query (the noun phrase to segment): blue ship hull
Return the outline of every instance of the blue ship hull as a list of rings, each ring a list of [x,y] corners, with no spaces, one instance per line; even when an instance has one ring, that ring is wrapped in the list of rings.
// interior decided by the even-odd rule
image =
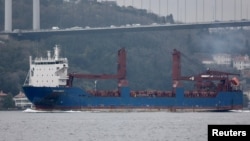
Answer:
[[[40,87],[24,86],[23,89],[27,97],[34,105],[38,109],[44,109],[51,110],[55,109],[62,110],[75,110],[98,109],[128,109],[132,108],[141,109],[154,109],[183,110],[187,109],[208,110],[237,110],[243,108],[243,95],[242,91],[219,92],[215,97],[184,97],[184,88],[177,88],[176,92],[174,97],[130,97],[130,89],[127,87],[122,87],[120,90],[120,96],[116,97],[108,96],[105,97],[92,95],[81,89],[76,87]]]

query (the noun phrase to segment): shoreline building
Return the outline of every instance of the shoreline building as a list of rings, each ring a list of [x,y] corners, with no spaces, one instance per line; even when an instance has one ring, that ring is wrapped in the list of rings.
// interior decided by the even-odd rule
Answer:
[[[27,98],[23,92],[18,92],[20,93],[16,95],[13,99],[15,103],[15,106],[18,108],[23,109],[28,108],[32,108],[32,104]]]

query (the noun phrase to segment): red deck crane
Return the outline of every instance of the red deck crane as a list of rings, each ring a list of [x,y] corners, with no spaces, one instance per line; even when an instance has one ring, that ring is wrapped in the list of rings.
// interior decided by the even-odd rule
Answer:
[[[74,78],[89,79],[117,79],[118,81],[118,87],[124,86],[128,85],[128,83],[126,79],[126,52],[124,48],[120,48],[122,49],[118,50],[118,59],[117,74],[90,74],[74,73],[70,73],[68,74],[69,78],[67,83],[68,84],[66,85],[71,87],[73,84],[73,80]]]
[[[220,71],[216,71],[208,69],[204,72],[194,76],[181,76],[181,66],[180,62],[181,58],[181,53],[175,49],[174,48],[173,55],[173,66],[172,70],[173,74],[172,73],[173,83],[173,87],[175,88],[180,86],[181,85],[180,82],[182,80],[191,81],[195,81],[195,86],[197,90],[202,90],[213,89],[217,91],[231,90],[232,89],[231,84],[238,86],[239,84],[239,80],[235,77],[234,77],[231,79],[228,77],[233,75],[238,76],[239,76],[239,74],[233,73],[229,73]],[[214,81],[219,81],[219,84],[218,82],[217,86],[212,82]]]

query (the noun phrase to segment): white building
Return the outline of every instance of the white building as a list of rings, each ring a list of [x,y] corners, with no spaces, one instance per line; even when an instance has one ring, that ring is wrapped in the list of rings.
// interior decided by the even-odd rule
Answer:
[[[32,103],[28,100],[24,93],[21,92],[13,98],[14,102],[15,102],[15,106],[22,109],[27,108],[31,108],[32,107]]]
[[[250,68],[250,60],[248,55],[244,55],[246,56],[238,56],[233,59],[233,67],[237,69],[238,70],[242,70]]]
[[[228,65],[229,66],[231,64],[232,60],[232,58],[230,54],[222,53],[220,54],[215,54],[213,55],[213,59],[215,63],[215,64],[220,65]]]

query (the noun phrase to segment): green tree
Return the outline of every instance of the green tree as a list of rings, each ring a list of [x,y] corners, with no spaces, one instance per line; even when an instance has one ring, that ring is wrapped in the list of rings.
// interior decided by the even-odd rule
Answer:
[[[174,24],[174,19],[172,14],[168,15],[166,17],[166,23]]]
[[[3,106],[2,104],[3,108],[4,109],[14,108],[15,107],[15,103],[14,103],[12,94],[8,94],[4,99],[3,102]]]

